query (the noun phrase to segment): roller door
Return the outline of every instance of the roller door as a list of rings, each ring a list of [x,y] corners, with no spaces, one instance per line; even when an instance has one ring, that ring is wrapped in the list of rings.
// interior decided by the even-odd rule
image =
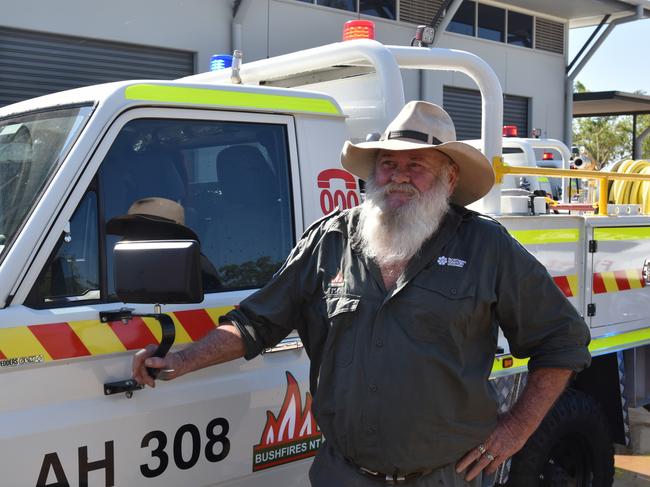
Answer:
[[[458,140],[477,139],[481,137],[481,97],[479,91],[446,86],[443,90],[443,106],[449,113],[456,127],[457,136]],[[519,136],[526,137],[529,133],[529,98],[509,95],[505,95],[504,102],[504,125],[516,125],[519,130]]]
[[[194,56],[193,52],[98,40],[0,27],[0,106],[6,105],[45,94],[83,86],[127,79],[174,79],[194,73]]]

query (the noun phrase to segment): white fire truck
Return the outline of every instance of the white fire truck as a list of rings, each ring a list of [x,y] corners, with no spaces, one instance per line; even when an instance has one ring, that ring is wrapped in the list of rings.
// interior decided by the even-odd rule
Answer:
[[[296,334],[251,362],[239,360],[141,390],[130,380],[132,351],[151,343],[178,346],[197,340],[217,325],[218,317],[266,282],[310,223],[337,207],[352,207],[360,202],[359,181],[339,167],[339,152],[344,139],[364,140],[368,134],[380,132],[405,103],[400,69],[456,70],[471,76],[483,97],[481,150],[501,168],[502,140],[502,91],[494,72],[478,56],[453,50],[383,45],[372,40],[352,40],[173,81],[135,81],[106,84],[49,95],[0,109],[0,438],[2,485],[7,487],[237,485],[308,485],[306,472],[322,438],[313,417],[308,389],[308,360]],[[626,443],[628,406],[648,403],[647,346],[650,341],[650,315],[647,262],[650,257],[650,216],[549,215],[522,210],[521,198],[528,195],[497,185],[476,207],[498,219],[546,268],[592,329],[593,366],[579,375],[535,435],[499,477],[510,485],[611,485],[613,470],[612,442]],[[173,304],[175,294],[154,295],[160,281],[182,281],[173,260],[135,262],[113,248],[120,237],[106,233],[107,220],[127,213],[132,202],[149,197],[167,198],[183,205],[185,223],[200,239],[203,299],[198,303]],[[509,355],[507,342],[500,340],[502,351],[495,359],[491,382],[503,409],[510,406],[525,383],[526,361]],[[143,265],[155,278],[133,295],[133,302],[121,302],[119,277]],[[155,248],[170,255],[183,248]]]

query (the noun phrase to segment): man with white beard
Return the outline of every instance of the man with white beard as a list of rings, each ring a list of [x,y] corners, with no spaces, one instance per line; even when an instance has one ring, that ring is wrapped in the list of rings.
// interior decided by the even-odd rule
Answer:
[[[490,163],[478,150],[457,140],[450,116],[440,107],[425,102],[409,102],[376,142],[345,143],[340,161],[345,169],[368,182],[365,202],[360,207],[330,214],[310,227],[271,282],[220,319],[221,325],[201,340],[162,359],[151,357],[154,345],[135,354],[133,376],[138,382],[155,386],[144,366],[164,369],[161,378],[170,379],[206,366],[238,358],[252,359],[297,329],[311,360],[310,387],[314,399],[312,409],[326,439],[311,467],[310,480],[314,487],[402,484],[415,487],[487,486],[489,474],[523,446],[563,390],[571,374],[589,365],[588,328],[540,264],[497,223],[463,207],[485,196],[495,180]],[[501,327],[515,357],[530,357],[528,384],[513,409],[499,418],[488,382]]]
[[[437,160],[441,161],[431,187],[422,192],[414,185],[409,182],[395,182],[389,181],[382,185],[375,183],[377,173],[371,174],[366,183],[366,199],[361,209],[360,232],[363,241],[365,254],[376,261],[385,274],[395,277],[399,275],[408,261],[437,229],[448,210],[452,186],[451,176],[456,177],[457,169],[451,160],[441,153],[428,155],[426,161],[416,151],[403,153],[398,156],[389,151],[379,152],[378,160],[382,166],[395,157],[405,157],[410,161],[431,165]],[[384,176],[382,167],[378,171]],[[384,183],[385,177],[380,181]]]

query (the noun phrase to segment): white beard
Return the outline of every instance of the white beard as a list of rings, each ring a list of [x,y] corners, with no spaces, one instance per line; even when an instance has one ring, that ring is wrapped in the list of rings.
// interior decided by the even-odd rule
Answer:
[[[438,228],[449,207],[449,198],[451,191],[447,171],[443,170],[438,176],[432,188],[423,194],[410,184],[389,183],[382,187],[376,187],[373,176],[367,180],[365,202],[361,205],[360,224],[360,236],[364,254],[373,259],[382,267],[408,261],[418,252],[422,245]],[[387,201],[387,196],[390,191],[398,188],[402,191],[409,191],[415,195],[409,202],[397,208],[390,208]]]

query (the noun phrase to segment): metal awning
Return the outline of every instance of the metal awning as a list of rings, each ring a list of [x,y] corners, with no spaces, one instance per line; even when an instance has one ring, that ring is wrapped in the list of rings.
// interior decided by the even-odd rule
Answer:
[[[570,28],[597,25],[605,15],[611,15],[612,19],[623,16],[627,16],[636,12],[637,5],[641,5],[645,10],[647,15],[650,14],[650,2],[642,0],[531,0],[507,0],[508,5],[545,14],[569,21]]]
[[[605,91],[601,92],[573,93],[573,117],[579,117],[618,115],[650,114],[650,96],[636,94],[617,91]]]
[[[650,96],[616,91],[606,91],[602,92],[573,93],[573,118],[595,116],[609,116],[632,115],[632,159],[636,159],[641,153],[641,145],[644,139],[650,136],[650,127],[646,129],[637,137],[637,115],[650,114]]]

